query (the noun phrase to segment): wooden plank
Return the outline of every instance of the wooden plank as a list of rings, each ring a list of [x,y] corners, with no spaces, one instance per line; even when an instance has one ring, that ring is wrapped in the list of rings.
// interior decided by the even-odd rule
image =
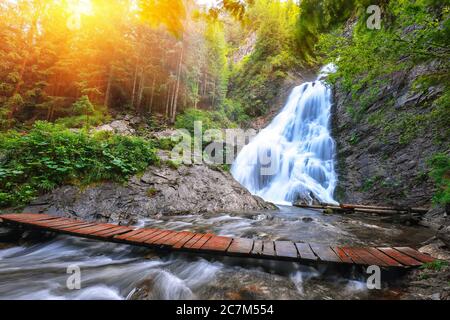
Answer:
[[[183,231],[181,232],[180,232],[176,235],[170,239],[166,240],[163,245],[172,247],[174,245],[179,241],[185,237],[187,235],[191,233],[189,232]]]
[[[175,236],[179,235],[179,232],[171,231],[167,235],[153,242],[153,244],[158,245],[163,245],[168,241],[175,237]]]
[[[118,226],[110,230],[105,230],[94,233],[91,235],[105,238],[109,238],[133,231],[135,229],[133,229],[129,227],[122,226]]]
[[[23,214],[9,214],[1,215],[1,216],[4,220],[8,220],[13,222],[30,221],[36,221],[50,219],[55,219],[59,217],[56,217],[44,214],[29,214],[25,213]]]
[[[143,229],[138,229],[131,231],[127,233],[116,236],[113,238],[120,240],[125,240],[126,238],[134,236],[143,232],[145,230]]]
[[[204,234],[195,234],[195,236],[193,237],[185,243],[182,247],[185,248],[190,248],[204,236]]]
[[[151,236],[147,239],[144,241],[145,240],[141,241],[144,242],[147,244],[152,244],[156,241],[157,241],[162,238],[171,233],[173,231],[165,230],[161,232]]]
[[[311,249],[310,245],[306,243],[297,243],[295,244],[299,253],[301,259],[308,260],[318,261],[318,258]]]
[[[319,257],[319,259],[325,262],[341,262],[340,258],[336,255],[336,253],[332,250],[330,246],[318,244],[310,244],[311,248],[315,254]]]
[[[406,266],[420,266],[423,264],[422,263],[392,248],[378,248],[379,250],[388,255],[402,264]]]
[[[90,225],[89,223],[83,222],[79,221],[81,222],[74,222],[70,224],[65,225],[53,228],[54,227],[50,227],[51,230],[54,231],[66,231],[66,229],[67,229],[80,226]]]
[[[91,227],[95,225],[95,223],[87,223],[83,225],[78,225],[73,227],[65,228],[64,229],[65,232],[72,232],[77,230]]]
[[[201,239],[198,240],[195,244],[190,247],[190,249],[194,249],[197,250],[201,248],[213,235],[214,234],[204,234]]]
[[[140,233],[131,237],[126,238],[126,241],[141,243],[145,242],[151,238],[155,237],[163,232],[165,230],[149,228],[144,228],[146,229],[141,229],[144,231]]]
[[[355,263],[353,261],[341,248],[337,247],[332,247],[332,249],[339,257],[343,263],[351,264]]]
[[[370,247],[365,249],[371,253],[371,254],[375,256],[379,259],[383,261],[387,266],[392,267],[403,267],[403,265],[398,262],[382,252],[375,248]]]
[[[79,222],[81,221],[78,221],[70,219],[62,219],[60,220],[53,221],[47,222],[39,222],[35,223],[36,225],[48,227],[56,228]]]
[[[228,237],[218,236],[213,236],[200,248],[201,250],[215,252],[226,252],[230,245],[233,239]]]
[[[235,254],[243,254],[247,255],[250,254],[253,248],[254,241],[250,239],[236,238],[234,238],[233,241],[227,251],[227,252]]]
[[[195,239],[193,238],[197,235],[195,233],[187,232],[187,234],[181,239],[180,239],[177,243],[173,244],[173,249],[180,249],[192,239]]]
[[[253,255],[262,255],[263,251],[263,241],[259,240],[255,240],[254,242],[254,246],[251,253]]]
[[[344,247],[340,247],[344,252],[344,253],[352,259],[355,264],[362,265],[367,265],[369,264],[352,249],[354,248]]]
[[[368,251],[364,248],[353,248],[352,250],[360,257],[369,265],[377,266],[381,266],[383,267],[388,266],[385,262],[373,255]]]
[[[270,257],[274,257],[276,256],[275,247],[275,243],[272,241],[264,241],[263,244],[263,251],[262,255],[265,256]]]
[[[297,249],[294,243],[290,241],[275,241],[275,247],[276,255],[280,257],[293,258],[297,258],[298,254]]]
[[[107,224],[98,224],[100,225],[96,225],[89,228],[86,228],[74,231],[72,232],[76,233],[88,235],[90,235],[97,232],[106,230],[110,230],[115,227],[113,226],[115,225]]]
[[[411,257],[421,262],[426,263],[430,263],[435,261],[436,259],[428,255],[422,253],[418,251],[408,247],[395,247],[394,249]]]

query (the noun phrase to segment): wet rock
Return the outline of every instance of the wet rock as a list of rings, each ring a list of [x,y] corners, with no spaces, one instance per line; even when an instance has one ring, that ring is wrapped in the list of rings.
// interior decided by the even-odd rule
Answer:
[[[437,234],[437,238],[443,242],[449,249],[450,247],[450,226],[446,226],[439,230]]]
[[[429,227],[435,230],[439,230],[446,227],[450,225],[450,220],[446,211],[446,210],[447,209],[442,206],[436,206],[424,215],[420,223],[420,224],[424,226]],[[441,236],[445,237],[445,234]]]
[[[122,222],[128,224],[139,219],[159,215],[178,215],[223,212],[247,212],[259,210],[276,210],[275,206],[252,195],[237,182],[233,178],[230,173],[206,166],[201,165],[197,166],[182,166],[176,169],[165,166],[158,167],[154,166],[149,168],[142,177],[138,176],[132,177],[126,185],[108,182],[100,183],[83,189],[73,186],[63,186],[46,195],[39,198],[28,207],[23,212],[44,212],[57,215],[75,216],[90,220]]]
[[[437,240],[420,248],[419,251],[423,253],[428,254],[433,257],[437,259],[450,261],[450,251],[448,251],[449,246],[448,248],[442,241]]]
[[[313,218],[309,217],[305,217],[301,219],[303,220],[302,221],[306,223],[310,223],[310,222],[314,221]]]
[[[336,140],[338,153],[337,169],[339,176],[336,198],[343,203],[349,203],[395,205],[411,207],[423,206],[428,207],[435,192],[434,182],[427,175],[428,170],[427,161],[430,155],[443,151],[442,146],[447,144],[449,137],[443,139],[439,144],[435,143],[434,133],[444,128],[433,123],[408,141],[401,141],[402,128],[395,130],[389,130],[389,125],[397,123],[405,116],[417,116],[432,111],[434,101],[442,94],[442,87],[437,87],[427,91],[416,90],[415,84],[417,79],[438,69],[435,63],[415,65],[412,69],[393,73],[388,76],[390,80],[381,87],[376,99],[362,112],[358,103],[339,81],[334,88],[333,125],[333,136]],[[357,92],[359,96],[370,95],[373,88],[369,86]],[[348,111],[351,106],[355,112],[359,112],[358,119]]]
[[[446,265],[442,264],[440,267],[420,269],[415,270],[410,273],[405,280],[406,287],[405,289],[405,293],[401,298],[405,300],[449,300],[450,290],[449,284],[450,280],[450,268],[448,264]]]
[[[92,130],[95,132],[105,131],[127,136],[133,135],[137,132],[130,125],[131,121],[121,120],[116,120],[108,124],[106,124],[98,127]]]

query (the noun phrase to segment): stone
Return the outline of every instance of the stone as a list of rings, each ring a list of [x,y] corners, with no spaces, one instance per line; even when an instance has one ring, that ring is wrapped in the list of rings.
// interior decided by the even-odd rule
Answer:
[[[181,166],[177,169],[166,166],[152,166],[141,176],[134,176],[125,185],[111,182],[99,183],[90,187],[81,189],[75,186],[65,186],[58,188],[51,193],[40,197],[28,207],[22,211],[27,212],[42,212],[62,216],[76,216],[88,220],[97,220],[101,221],[131,223],[140,219],[160,215],[168,216],[224,212],[231,213],[241,213],[262,210],[277,210],[276,206],[266,202],[260,198],[252,195],[232,177],[230,173],[204,165],[197,165],[193,166]]]

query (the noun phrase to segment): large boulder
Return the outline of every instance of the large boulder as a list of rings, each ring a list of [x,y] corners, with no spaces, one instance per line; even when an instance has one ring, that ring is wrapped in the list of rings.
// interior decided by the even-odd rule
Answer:
[[[158,215],[178,215],[223,212],[241,212],[270,209],[275,210],[275,206],[252,195],[243,187],[228,173],[216,168],[202,165],[194,166],[181,166],[177,169],[167,166],[158,167],[154,166],[149,168],[142,176],[134,176],[125,184],[107,182],[94,185],[81,189],[75,186],[66,186],[58,188],[51,193],[35,200],[24,212],[44,212],[59,215],[77,216],[87,219],[129,223],[134,222],[142,218]]]

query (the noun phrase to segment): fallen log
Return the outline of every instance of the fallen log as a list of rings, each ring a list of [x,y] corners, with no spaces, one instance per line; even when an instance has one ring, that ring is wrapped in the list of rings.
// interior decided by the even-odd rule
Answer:
[[[419,208],[417,207],[413,208],[398,206],[390,207],[386,206],[382,206],[362,205],[344,204],[340,204],[342,208],[351,209],[363,209],[384,210],[388,210],[406,212],[422,213],[424,214],[426,213],[430,210],[426,208]]]
[[[297,203],[293,206],[309,209],[326,210],[328,213],[330,210],[337,213],[351,213],[355,212],[376,214],[385,215],[407,214],[409,213],[424,214],[428,212],[429,210],[425,208],[417,208],[395,207],[379,206],[359,205],[343,204],[339,206],[328,204],[312,205]]]

